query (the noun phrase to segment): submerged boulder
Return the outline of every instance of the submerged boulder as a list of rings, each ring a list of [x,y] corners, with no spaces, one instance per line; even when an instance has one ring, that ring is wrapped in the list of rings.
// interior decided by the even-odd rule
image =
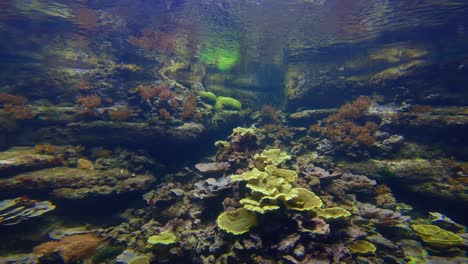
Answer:
[[[9,176],[7,175],[19,172],[24,172],[44,168],[59,166],[62,162],[59,158],[51,155],[42,154],[36,152],[34,148],[28,147],[16,147],[5,151],[0,152],[0,177]]]
[[[0,180],[0,193],[17,193],[46,192],[55,197],[55,198],[77,200],[100,196],[115,195],[137,191],[147,190],[155,179],[149,175],[136,175],[122,169],[96,170],[87,170],[65,167],[57,167],[24,173],[7,179]]]

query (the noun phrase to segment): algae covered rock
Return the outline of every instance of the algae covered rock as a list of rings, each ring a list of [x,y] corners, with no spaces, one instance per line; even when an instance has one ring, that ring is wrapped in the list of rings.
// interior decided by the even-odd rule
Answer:
[[[16,148],[12,148],[6,151],[0,152],[0,177],[3,177],[12,174],[20,172],[24,172],[37,169],[43,168],[54,167],[59,165],[63,162],[57,157],[52,155],[37,153],[35,149],[31,147],[18,147]]]
[[[201,91],[203,92],[199,92],[199,95],[201,99],[205,102],[209,103],[210,104],[215,104],[217,100],[217,96],[213,93],[211,92],[207,92]]]
[[[242,108],[242,103],[236,99],[230,97],[219,96],[216,100],[215,109],[221,110],[219,109],[228,110],[236,110],[240,111]]]
[[[244,208],[240,208],[236,210],[229,212],[225,212],[218,216],[217,221],[217,225],[222,229],[227,232],[235,235],[239,235],[245,233],[249,231],[251,227],[257,225],[257,217],[255,213],[248,210]]]
[[[87,170],[65,167],[57,167],[20,174],[10,178],[0,180],[0,193],[4,193],[8,192],[12,193],[27,194],[33,192],[46,192],[55,197],[55,198],[77,200],[100,196],[117,195],[137,191],[142,191],[148,189],[154,181],[154,177],[149,175],[136,175],[124,170],[118,169],[100,170]]]

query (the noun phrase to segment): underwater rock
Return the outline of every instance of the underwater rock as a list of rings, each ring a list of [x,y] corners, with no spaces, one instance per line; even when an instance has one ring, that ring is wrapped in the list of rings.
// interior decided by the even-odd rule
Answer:
[[[230,176],[222,176],[224,177],[216,178],[210,178],[196,182],[194,185],[195,189],[191,194],[192,196],[197,198],[202,199],[215,196],[221,191],[227,189],[231,187],[232,181]]]
[[[210,174],[217,173],[225,171],[230,167],[228,162],[215,162],[211,163],[199,163],[194,166],[202,173]]]
[[[306,122],[311,123],[324,118],[331,114],[335,113],[338,110],[334,108],[330,108],[332,109],[322,109],[304,110],[290,114],[289,117],[290,120],[296,122]]]
[[[4,257],[0,257],[0,263],[5,263],[5,264],[9,263],[20,264],[27,264],[38,263],[38,256],[37,256],[34,254],[14,254],[16,255],[11,255]]]
[[[4,177],[14,173],[25,172],[38,169],[59,166],[63,161],[59,158],[51,155],[41,154],[36,151],[35,148],[27,147],[15,147],[2,152],[0,152],[0,173],[1,177]]]
[[[53,230],[48,233],[48,237],[53,240],[60,240],[67,236],[75,235],[80,234],[84,234],[94,232],[85,227],[83,227],[79,226],[81,227],[67,228],[61,229],[57,229]]]
[[[173,204],[177,201],[179,197],[181,197],[186,193],[180,193],[185,191],[179,187],[182,187],[180,183],[174,182],[167,183],[161,184],[156,187],[143,195],[143,199],[146,201],[148,205],[153,206],[169,206]]]
[[[272,248],[273,248],[280,251],[284,253],[290,253],[295,248],[297,243],[301,238],[301,236],[300,235],[295,233],[296,234],[292,234],[287,237],[279,242],[278,244],[272,246]]]
[[[343,172],[339,170],[326,170],[322,168],[318,167],[311,167],[313,168],[309,168],[303,173],[307,176],[311,176],[316,177],[322,181],[330,181],[334,179],[338,178],[343,175]]]
[[[443,160],[435,160],[419,158],[411,159],[385,160],[374,160],[346,165],[347,169],[355,172],[368,174],[383,180],[388,180],[398,184],[399,188],[408,192],[434,198],[449,200],[458,204],[464,204],[468,202],[468,194],[466,193],[467,185],[463,172],[463,168],[455,161],[447,159]]]
[[[178,146],[191,142],[195,142],[207,128],[202,124],[189,122],[177,127],[165,126],[153,126],[146,123],[115,122],[109,121],[94,121],[92,122],[81,122],[69,123],[65,126],[44,126],[40,128],[33,134],[20,134],[18,140],[25,143],[36,142],[51,141],[55,144],[86,144],[93,145],[114,144],[117,142],[122,145],[148,144],[149,141],[152,144],[166,144],[171,141]]]
[[[462,133],[468,129],[468,113],[464,107],[435,107],[427,112],[419,112],[415,111],[403,112],[401,110],[396,113],[381,111],[380,112],[372,111],[371,115],[376,115],[386,121],[385,129],[408,135],[426,138],[435,136],[440,137],[445,134],[449,135],[453,135],[456,131],[460,131]],[[421,129],[424,129],[425,133],[421,133]],[[390,118],[393,114],[394,118]]]
[[[32,200],[28,198],[23,196],[18,198],[0,201],[0,226],[5,226],[18,224],[22,222],[31,218],[37,217],[55,209],[55,205],[48,201],[42,201]]]
[[[126,249],[124,252],[117,256],[115,260],[116,264],[149,264],[151,259],[147,256],[134,251],[135,250],[130,249]]]
[[[414,60],[397,66],[386,69],[375,74],[370,78],[370,82],[374,84],[379,84],[386,81],[393,81],[405,77],[411,76],[419,73],[426,68],[431,65],[428,61],[420,60]]]
[[[314,217],[315,218],[306,217],[300,214],[294,214],[292,218],[297,224],[298,226],[298,230],[302,233],[307,234],[313,237],[317,236],[318,235],[328,235],[330,232],[330,226],[322,218]]]
[[[95,170],[83,170],[74,168],[62,167],[53,168],[34,171],[17,175],[11,178],[0,180],[0,191],[14,193],[47,192],[55,198],[77,200],[100,196],[116,195],[136,191],[142,191],[148,189],[154,181],[153,177],[149,175],[136,175],[124,170],[114,169],[101,171]]]
[[[412,218],[411,217],[402,215],[400,213],[387,209],[382,209],[370,204],[363,203],[359,203],[358,206],[359,211],[359,215],[364,218],[369,219],[373,223],[378,226],[395,226],[408,221]]]

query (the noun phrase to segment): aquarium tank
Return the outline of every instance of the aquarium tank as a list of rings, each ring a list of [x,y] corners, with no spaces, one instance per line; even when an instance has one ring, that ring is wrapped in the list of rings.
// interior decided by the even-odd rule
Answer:
[[[152,263],[249,264],[287,264],[468,263],[468,32],[468,0],[35,0],[0,0],[0,264],[147,264]]]

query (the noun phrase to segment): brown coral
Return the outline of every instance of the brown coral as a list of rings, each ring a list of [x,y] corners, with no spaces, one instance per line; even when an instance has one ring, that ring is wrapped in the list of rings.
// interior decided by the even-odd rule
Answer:
[[[35,117],[34,116],[29,106],[25,104],[29,101],[26,97],[18,95],[13,95],[5,93],[0,93],[0,104],[4,104],[3,105],[4,110],[16,119],[20,120],[29,119],[33,117]]]
[[[4,110],[8,113],[12,115],[15,119],[22,120],[29,119],[34,117],[34,115],[32,112],[30,107],[25,105],[17,105],[5,104],[4,106]]]
[[[120,106],[115,109],[109,110],[109,118],[114,121],[125,121],[131,118],[133,114],[133,113],[129,107],[127,106]]]
[[[26,97],[18,95],[13,95],[6,93],[0,93],[0,102],[1,104],[20,105],[26,104],[28,101],[28,99]]]
[[[378,124],[371,122],[367,122],[363,125],[359,125],[359,120],[371,104],[371,99],[366,96],[361,96],[351,103],[347,103],[340,108],[337,113],[331,115],[323,121],[322,125],[312,125],[309,130],[312,133],[319,133],[328,139],[348,148],[361,145],[362,146],[371,146],[376,142],[375,135],[378,129]]]
[[[263,105],[260,111],[263,121],[264,121],[267,123],[276,123],[280,121],[280,117],[278,112],[276,108],[270,105]]]
[[[159,118],[162,120],[167,121],[171,119],[171,114],[165,109],[160,109],[159,112]]]
[[[143,86],[139,87],[137,90],[139,93],[141,98],[146,101],[155,98],[156,98],[158,95],[160,99],[167,100],[173,99],[175,97],[175,93],[170,90],[166,85],[162,84],[159,85],[151,87]]]
[[[182,113],[181,115],[183,119],[189,119],[195,116],[196,112],[197,102],[197,97],[195,93],[193,91],[188,97],[186,101],[183,103],[182,108]]]
[[[170,51],[173,49],[175,41],[175,36],[168,32],[160,32],[147,28],[143,28],[140,32],[139,36],[133,36],[129,37],[128,42],[134,46],[147,50],[152,51],[161,51],[165,52]]]
[[[371,98],[367,96],[361,96],[357,98],[357,99],[350,103],[347,103],[341,107],[338,111],[339,112],[328,117],[328,122],[337,122],[345,120],[353,120],[357,119],[362,116],[362,115],[370,106],[372,102]]]
[[[100,106],[102,102],[102,100],[100,96],[96,95],[91,95],[87,96],[78,96],[76,99],[76,103],[80,105],[80,107],[84,108],[85,109],[92,109]]]
[[[34,248],[34,253],[40,255],[44,255],[54,253],[59,253],[62,257],[66,263],[73,261],[80,261],[84,259],[89,258],[95,251],[98,246],[103,240],[97,238],[90,234],[81,234],[77,235],[68,236],[63,239],[59,241],[50,241],[39,245]]]
[[[78,8],[75,12],[74,22],[79,28],[91,31],[96,31],[99,29],[99,25],[98,21],[99,19],[94,10],[84,7],[80,7],[82,8]]]

